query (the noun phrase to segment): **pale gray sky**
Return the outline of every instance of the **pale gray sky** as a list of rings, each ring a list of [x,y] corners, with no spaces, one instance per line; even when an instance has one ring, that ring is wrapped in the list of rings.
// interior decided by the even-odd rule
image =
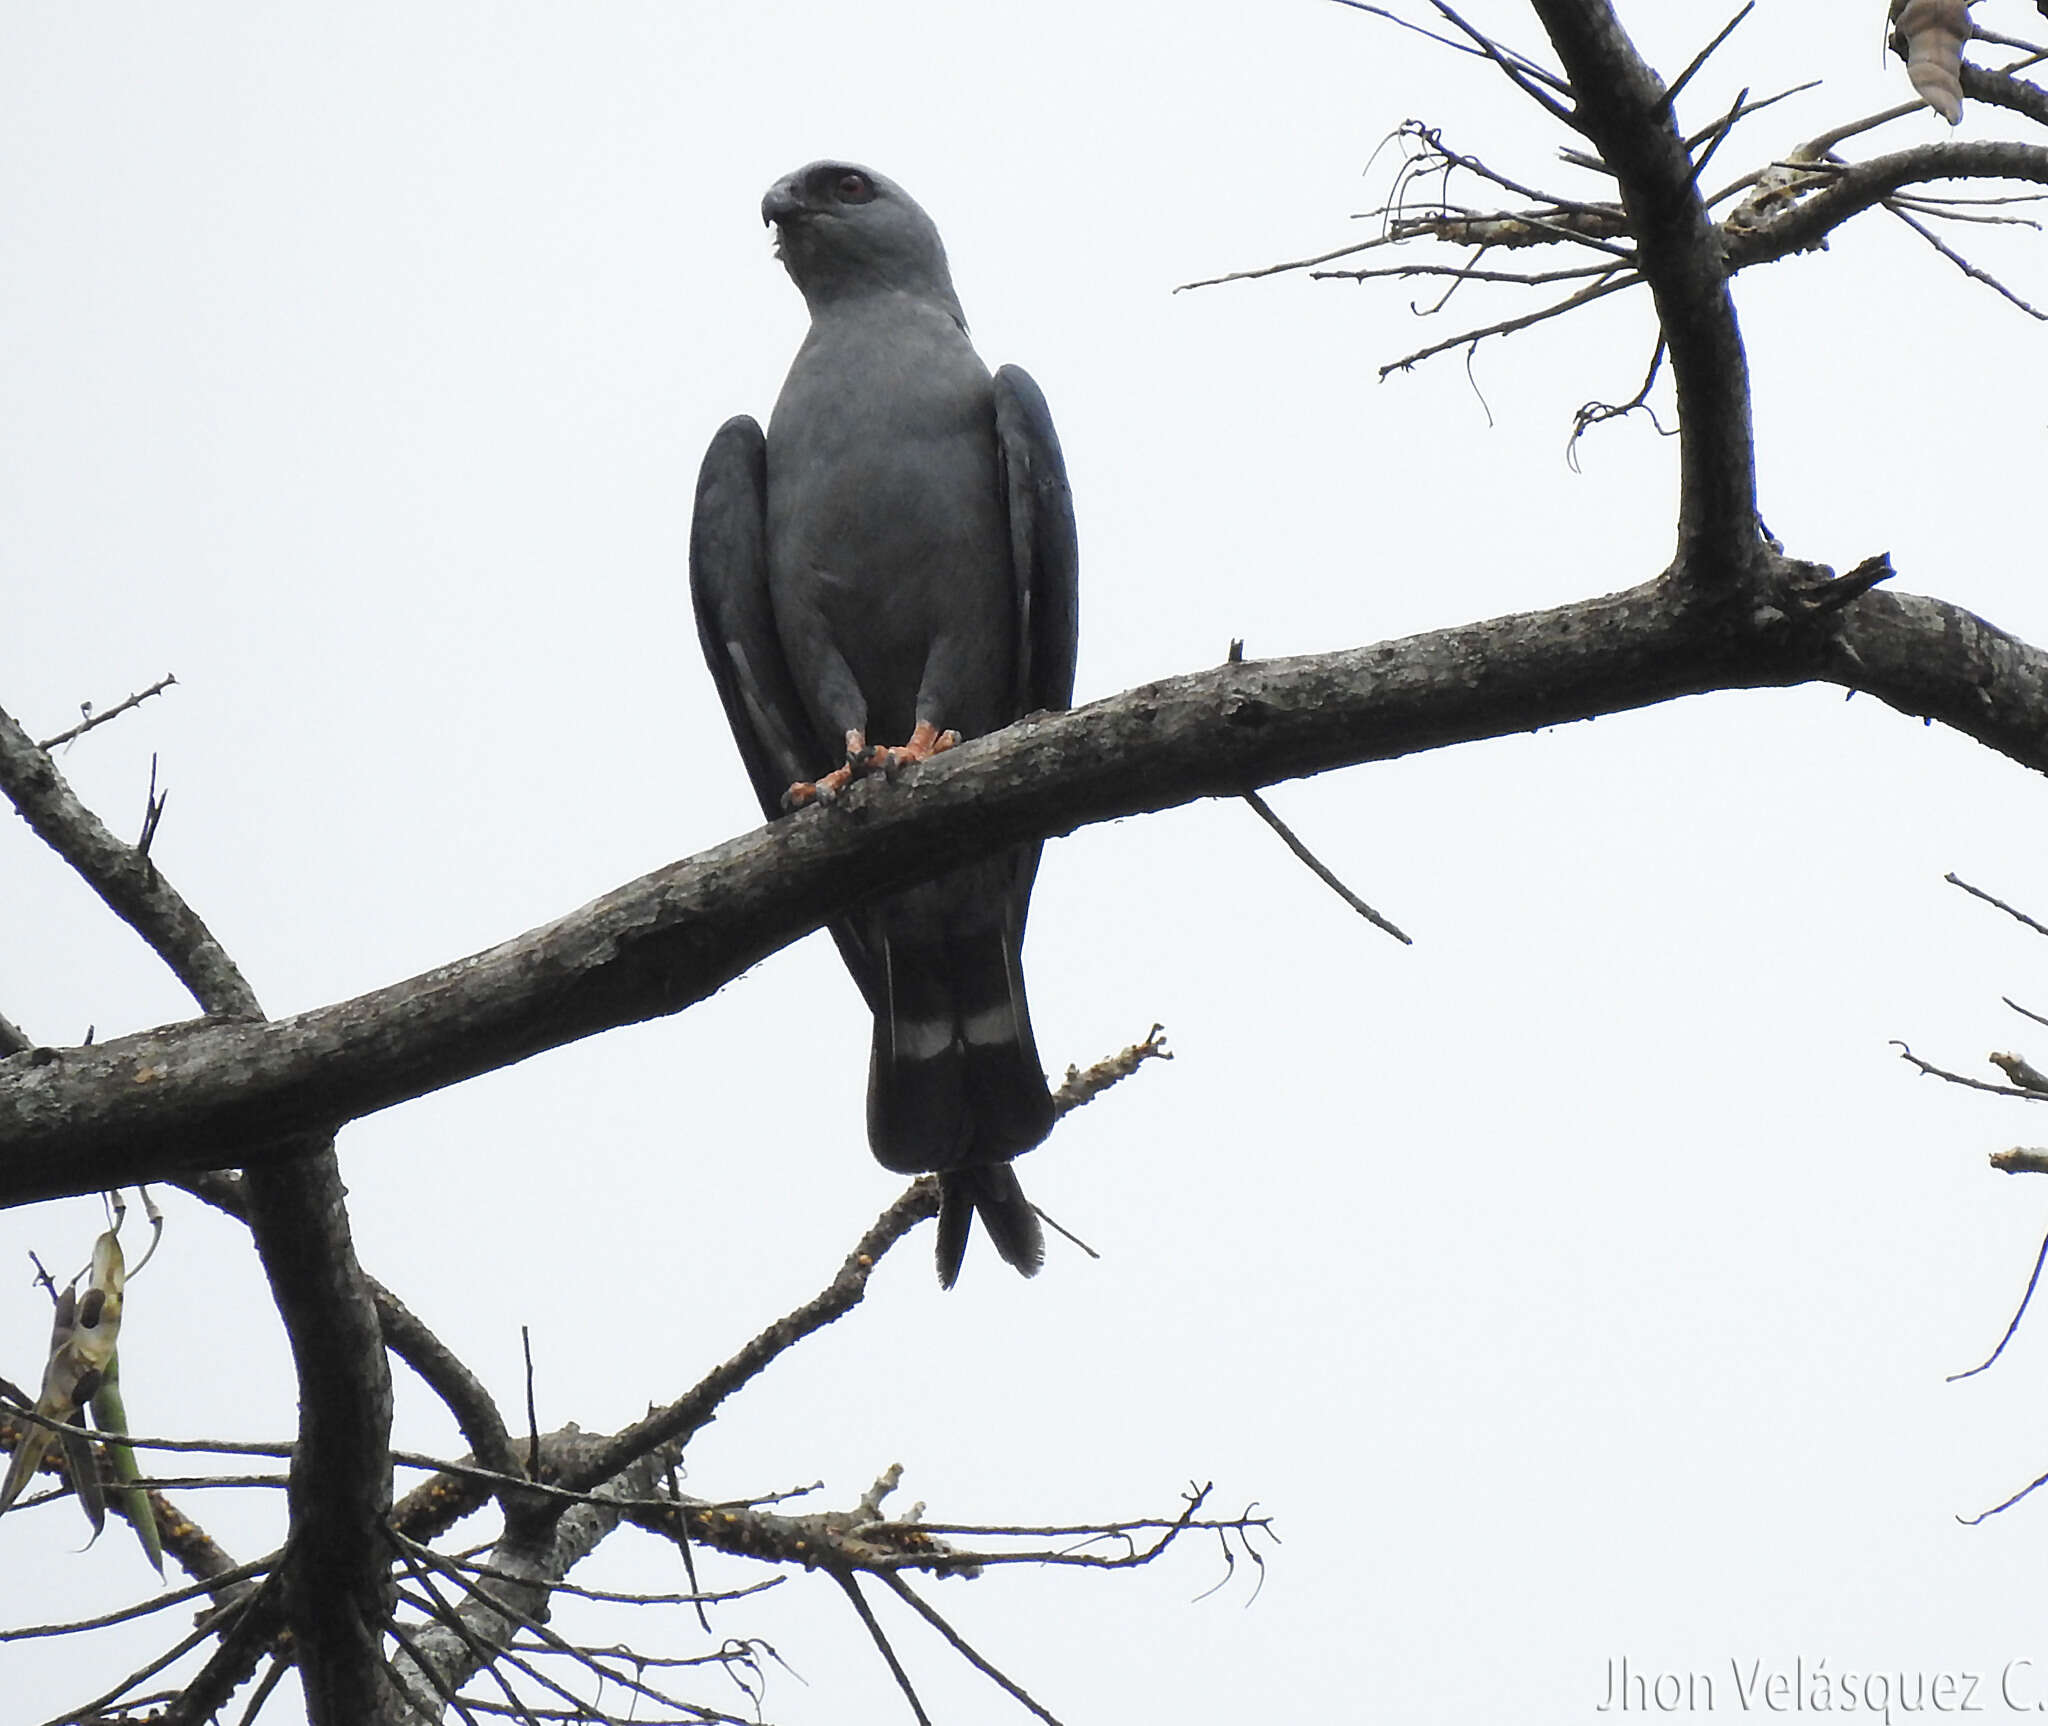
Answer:
[[[769,409],[804,322],[756,214],[770,181],[820,154],[865,160],[902,182],[938,220],[983,355],[1033,370],[1062,431],[1081,519],[1084,699],[1223,657],[1328,649],[1613,590],[1668,558],[1676,446],[1631,421],[1564,455],[1573,408],[1634,393],[1650,349],[1639,297],[1479,354],[1379,384],[1377,366],[1503,303],[1417,319],[1429,289],[1280,280],[1173,295],[1176,283],[1342,244],[1392,181],[1384,135],[1412,116],[1513,173],[1569,189],[1554,131],[1474,65],[1336,4],[619,4],[0,7],[0,702],[42,736],[172,670],[179,688],[63,755],[65,772],[118,830],[138,826],[153,751],[171,798],[155,854],[279,1014],[330,1002],[506,938],[755,820],[690,624],[683,564],[695,464],[721,419]],[[1981,1673],[2032,1658],[2048,1698],[2048,1502],[1974,1530],[1955,1522],[2048,1468],[2047,1319],[1985,1378],[1943,1385],[1996,1341],[2039,1243],[2048,1193],[1986,1171],[1984,1152],[2044,1135],[2022,1109],[1913,1078],[1886,1040],[1960,1063],[2031,1040],[1999,994],[2048,1011],[2048,951],[1939,879],[1952,868],[2048,916],[2039,780],[1951,735],[1820,688],[1709,698],[1280,788],[1273,800],[1336,869],[1418,938],[1406,951],[1361,926],[1231,802],[1092,829],[1048,849],[1027,958],[1043,1056],[1086,1064],[1164,1021],[1177,1054],[1067,1123],[1025,1166],[1030,1194],[1105,1256],[1063,1250],[1027,1285],[981,1248],[942,1299],[923,1239],[899,1252],[861,1312],[778,1366],[692,1448],[690,1489],[735,1497],[823,1479],[842,1504],[892,1461],[936,1519],[1047,1522],[1169,1511],[1190,1477],[1279,1519],[1259,1600],[1199,1545],[1143,1574],[1005,1574],[930,1590],[966,1635],[1062,1717],[1596,1721],[1608,1666]],[[822,1281],[897,1186],[863,1145],[864,1014],[828,943],[808,940],[681,1018],[611,1035],[359,1124],[341,1142],[362,1258],[516,1405],[520,1324],[533,1326],[541,1420],[611,1428],[678,1390]],[[1742,279],[1766,519],[1793,553],[1843,566],[1889,549],[1900,581],[2048,638],[2037,541],[2044,368],[2039,330],[1896,227],[1867,217],[1831,247]],[[281,1437],[296,1411],[274,1315],[237,1232],[174,1196],[167,1244],[130,1299],[122,1376],[138,1430]],[[52,1044],[189,1015],[170,979],[16,822],[0,828],[0,1010]],[[1871,3],[1766,1],[1689,100],[1697,127],[1739,89],[1825,82],[1737,133],[1708,177],[1904,97]],[[836,1589],[805,1577],[716,1621],[782,1650],[766,1713],[789,1726],[908,1718]],[[60,1505],[0,1522],[0,1620],[84,1616],[146,1593],[143,1561]],[[32,1382],[48,1327],[24,1254],[81,1259],[99,1214],[81,1199],[0,1216],[0,1373]],[[75,1650],[11,1650],[9,1713],[36,1719],[139,1663],[168,1633],[158,1626]],[[888,1617],[940,1719],[1022,1719],[915,1624]],[[1669,74],[1723,19],[1639,2],[1624,10]],[[238,1556],[275,1543],[281,1504],[191,1501]],[[621,1536],[587,1580],[679,1588],[672,1553]],[[451,1452],[450,1423],[401,1371],[401,1443]],[[2020,292],[2044,303],[2038,234],[1981,237]],[[1497,0],[1469,14],[1535,50],[1526,9]],[[1986,24],[2039,32],[2031,6],[1986,0]],[[637,1628],[652,1648],[697,1646],[681,1618]],[[1891,127],[1888,148],[1949,135],[1925,114]]]

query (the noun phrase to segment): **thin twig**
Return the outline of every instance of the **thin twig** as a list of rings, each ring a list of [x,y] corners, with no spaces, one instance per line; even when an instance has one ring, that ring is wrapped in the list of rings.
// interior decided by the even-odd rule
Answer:
[[[1960,1517],[1956,1519],[1965,1526],[1976,1526],[2017,1504],[2048,1482],[2048,1474],[2044,1474],[2005,1500],[1971,1517]]]
[[[495,1653],[473,1631],[459,1609],[450,1606],[431,1575],[402,1543],[398,1554],[408,1573],[423,1591],[430,1605],[427,1617],[453,1631],[468,1651],[473,1661],[472,1670],[486,1670],[509,1704],[519,1708],[524,1704],[498,1666]],[[414,1662],[424,1668],[429,1664],[419,1650],[411,1649]],[[434,1671],[429,1670],[430,1681],[434,1681]]]
[[[150,779],[146,795],[145,816],[135,849],[140,856],[147,858],[162,820],[168,800],[168,788],[160,794],[157,789],[159,762],[158,754],[153,751],[151,756]]]
[[[716,1415],[721,1404],[795,1344],[849,1312],[863,1300],[869,1279],[882,1257],[918,1223],[938,1214],[937,1182],[927,1179],[915,1182],[886,1209],[853,1248],[830,1283],[817,1296],[772,1323],[670,1405],[654,1411],[618,1435],[566,1478],[565,1485],[582,1490],[609,1479],[632,1461],[664,1445],[683,1443]]]
[[[828,1573],[846,1594],[860,1620],[889,1668],[920,1726],[933,1726],[908,1675],[850,1572],[834,1569]]]
[[[1594,402],[1585,403],[1575,412],[1573,428],[1568,440],[1566,458],[1571,470],[1578,473],[1578,442],[1591,427],[1640,411],[1646,413],[1659,435],[1676,435],[1662,425],[1653,409],[1648,406],[1648,398],[1662,367],[1667,351],[1666,339],[1660,333],[1642,384],[1634,397],[1628,402],[1620,405]]]
[[[165,1592],[154,1598],[94,1618],[64,1623],[29,1626],[0,1631],[0,1643],[67,1635],[99,1629],[148,1616],[158,1611],[212,1594],[228,1584],[267,1574],[278,1556],[274,1553],[208,1580]]]
[[[599,1589],[576,1584],[563,1579],[551,1583],[551,1593],[565,1594],[595,1602],[643,1606],[725,1603],[749,1597],[781,1585],[788,1578],[776,1576],[733,1589],[682,1593],[650,1593]],[[533,1579],[479,1561],[450,1559],[461,1571],[486,1579],[529,1586]],[[706,1504],[693,1504],[692,1508],[708,1510],[716,1507]]]
[[[1412,938],[1359,897],[1305,845],[1258,792],[1245,792],[1243,798],[1283,841],[1294,855],[1361,917],[1404,945],[1413,945]]]
[[[1180,284],[1172,292],[1177,293],[1238,281],[1256,279],[1297,270],[1308,269],[1365,251],[1398,243],[1403,236],[1388,233],[1360,242],[1354,242],[1318,255],[1232,272],[1219,276]]]
[[[529,1424],[529,1440],[527,1470],[529,1477],[537,1479],[540,1474],[540,1436],[538,1427],[534,1369],[529,1325],[521,1324],[522,1351],[524,1367],[525,1401]]]
[[[1934,1076],[1959,1085],[1993,1094],[2038,1101],[2048,1100],[2040,1093],[2007,1085],[2000,1085],[1968,1077],[1936,1066],[1915,1055],[1904,1042],[1894,1039],[1891,1044],[1901,1052],[1901,1057],[1925,1075]]]
[[[541,1618],[469,1578],[450,1559],[426,1546],[396,1534],[392,1538],[421,1563],[440,1571],[471,1597],[478,1607],[505,1620],[508,1629],[499,1651],[514,1667],[570,1703],[581,1703],[581,1698],[513,1653],[509,1646],[516,1626],[539,1638],[555,1656],[570,1659],[595,1671],[601,1680],[606,1678],[667,1707],[690,1708],[696,1706],[668,1695],[642,1682],[597,1667],[591,1654],[555,1632]],[[730,1718],[705,1708],[704,1718],[721,1720]],[[474,1639],[466,1629],[458,1633],[474,1647]],[[523,1587],[536,1587],[535,1579],[525,1579]]]
[[[1613,265],[1593,264],[1541,272],[1481,270],[1468,265],[1405,263],[1380,267],[1354,270],[1313,270],[1311,279],[1358,281],[1444,276],[1453,278],[1460,283],[1477,281],[1522,286],[1545,286],[1560,282],[1589,279],[1613,274]]]
[[[1911,101],[1837,126],[1801,144],[1785,156],[1750,172],[1702,201],[1710,209],[1757,182],[1772,168],[1811,169],[1823,165],[1826,157],[1841,142],[1895,120],[1925,111],[1925,104],[1917,97]],[[1808,83],[1785,93],[1795,94],[1815,86]],[[1769,103],[1754,104],[1751,113]]]
[[[1166,1036],[1162,1025],[1155,1022],[1143,1040],[1083,1070],[1070,1065],[1062,1083],[1053,1096],[1056,1118],[1084,1105],[1128,1076],[1148,1059],[1173,1060],[1173,1053],[1166,1045]]]
[[[75,1726],[78,1721],[96,1719],[135,1687],[173,1664],[213,1635],[217,1627],[210,1619],[185,1636],[171,1648],[121,1681],[117,1685],[76,1709],[61,1714],[43,1726]]]
[[[1988,272],[1975,265],[1947,244],[1936,234],[1903,207],[1897,199],[1886,199],[1883,207],[1904,223],[1966,276],[1989,287],[2023,312],[2038,321],[2048,322],[2048,314],[2033,306]]]
[[[1945,1382],[1954,1383],[1983,1372],[1999,1358],[2016,1332],[2036,1291],[2045,1265],[2048,1265],[2048,1236],[2045,1236],[2021,1300],[2004,1334],[1990,1355],[1979,1366],[1948,1376]]]
[[[1470,330],[1422,348],[1379,368],[1379,376],[1383,379],[1395,371],[1408,370],[1423,361],[1462,346],[1476,347],[1479,342],[1492,337],[1517,333],[1549,319],[1566,314],[1611,293],[1641,284],[1643,278],[1631,270],[1610,281],[1594,284],[1544,309],[1482,328]]]
[[[1436,11],[1453,23],[1475,43],[1484,57],[1490,60],[1526,95],[1563,124],[1574,125],[1573,111],[1540,87],[1539,83],[1562,96],[1570,98],[1574,93],[1565,78],[1548,70],[1527,56],[1505,47],[1472,26],[1443,0],[1430,0]]]
[[[521,1473],[503,1419],[487,1389],[461,1359],[388,1288],[366,1274],[385,1345],[402,1360],[436,1393],[454,1418],[477,1463],[513,1479]]]
[[[1749,0],[1735,15],[1694,57],[1667,88],[1665,100],[1667,108],[1675,108],[1676,100],[1690,81],[1704,66],[1711,56],[1747,18],[1755,8],[1755,0]]]
[[[1691,181],[1696,187],[1699,176],[1725,141],[1740,118],[1749,93],[1747,86],[1739,92],[1726,115],[1716,126],[1705,148],[1695,161],[1691,173]]]
[[[290,1669],[289,1663],[274,1656],[269,1662],[238,1720],[238,1726],[251,1726]]]
[[[1948,883],[2004,912],[2038,934],[2048,935],[2048,927],[2012,906],[1962,879],[1955,872],[1949,872],[1942,878]]]
[[[47,753],[119,717],[177,683],[176,675],[166,674],[161,680],[145,689],[130,695],[117,705],[102,712],[94,712],[90,703],[81,703],[81,710],[85,717],[81,723],[38,744],[39,748]]]
[[[1062,1726],[1056,1717],[967,1643],[945,1618],[914,1592],[902,1577],[893,1573],[882,1573],[881,1580],[929,1624],[971,1665],[1049,1726]]]
[[[1569,87],[1553,73],[1511,50],[1503,50],[1473,30],[1446,7],[1439,5],[1437,9],[1449,16],[1480,45],[1475,46],[1440,35],[1379,5],[1370,4],[1365,0],[1334,0],[1339,4],[1379,17],[1453,51],[1504,64],[1500,58],[1503,53],[1511,55],[1528,75],[1542,79],[1562,94],[1569,94]]]

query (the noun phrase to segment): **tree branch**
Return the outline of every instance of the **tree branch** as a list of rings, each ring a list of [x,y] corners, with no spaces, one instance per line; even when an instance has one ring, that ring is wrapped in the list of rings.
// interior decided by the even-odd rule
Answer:
[[[1820,189],[1778,205],[1770,216],[1749,227],[1726,227],[1729,269],[1738,271],[1819,246],[1834,229],[1910,184],[1941,180],[1995,178],[2048,184],[2048,147],[2001,140],[1930,143],[1828,171],[1830,181]]]
[[[240,1190],[244,1211],[291,1346],[299,1383],[301,1416],[290,1481],[293,1535],[276,1575],[315,1725],[382,1720],[394,1699],[383,1669],[380,1626],[389,1615],[392,1585],[376,1533],[393,1500],[389,1444],[391,1388],[388,1363],[369,1289],[353,1252],[343,1186],[329,1135],[317,1132],[281,1139],[272,1156],[247,1171]],[[123,844],[74,796],[53,759],[0,711],[0,784],[29,825],[154,949],[207,1013],[235,1022],[262,1021],[256,994],[207,927],[139,847]],[[89,1180],[80,1192],[129,1183]],[[218,1153],[207,1160],[218,1168],[232,1159]]]
[[[1531,0],[1562,62],[1577,101],[1571,121],[1594,145],[1617,182],[1637,247],[1636,267],[1650,285],[1669,350],[1681,426],[1677,571],[1700,591],[1741,592],[1756,569],[1761,543],[1756,530],[1754,454],[1748,371],[1717,234],[1695,184],[1695,168],[1662,83],[1639,55],[1605,0]]]
[[[2004,72],[1975,65],[1966,59],[1959,68],[1964,95],[1968,100],[2007,108],[2048,127],[2048,91],[2036,84]]]
[[[227,1162],[257,1167],[292,1154],[292,1140],[612,1027],[680,1011],[861,899],[1035,837],[1325,770],[1614,713],[1705,691],[1827,680],[1950,725],[2033,769],[2048,769],[2048,656],[1957,607],[1923,597],[1871,591],[1820,615],[1810,566],[1785,565],[1772,599],[1741,618],[1698,619],[1667,583],[1340,653],[1211,667],[968,743],[893,783],[861,782],[833,808],[805,811],[650,874],[569,915],[490,950],[345,1002],[278,1021],[193,1020],[78,1049],[30,1051],[0,1062],[0,1204],[85,1192]]]

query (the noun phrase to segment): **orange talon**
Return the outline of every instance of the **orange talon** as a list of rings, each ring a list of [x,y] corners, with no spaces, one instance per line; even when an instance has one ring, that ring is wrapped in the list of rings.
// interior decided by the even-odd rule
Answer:
[[[815,781],[801,781],[793,783],[783,795],[782,803],[785,810],[801,809],[815,802],[832,802],[854,778],[854,770],[851,765],[843,765]]]
[[[865,771],[863,764],[871,754],[862,731],[850,730],[845,733],[846,762],[814,781],[793,782],[782,796],[782,805],[785,810],[801,809],[815,802],[831,802],[852,780],[857,772]]]
[[[902,746],[876,748],[868,752],[866,771],[880,771],[891,777],[904,767],[918,764],[957,745],[961,738],[956,730],[939,731],[929,720],[918,720],[909,740]]]

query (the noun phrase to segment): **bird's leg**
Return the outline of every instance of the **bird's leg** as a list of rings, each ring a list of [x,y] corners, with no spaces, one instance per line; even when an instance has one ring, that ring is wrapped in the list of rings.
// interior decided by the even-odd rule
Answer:
[[[903,767],[918,764],[957,745],[961,738],[956,730],[939,731],[930,720],[918,720],[907,743],[899,746],[870,745],[863,730],[851,729],[845,733],[846,762],[815,781],[801,781],[791,784],[781,800],[785,809],[794,810],[816,802],[831,802],[854,778],[879,773],[892,779]]]
[[[784,810],[794,810],[819,801],[830,803],[847,786],[870,754],[864,731],[850,728],[845,734],[846,761],[815,781],[794,782],[782,796]]]
[[[931,721],[920,719],[916,724],[910,738],[901,746],[878,746],[867,749],[856,770],[865,773],[879,772],[891,778],[904,767],[921,763],[961,742],[956,730],[939,731]]]

